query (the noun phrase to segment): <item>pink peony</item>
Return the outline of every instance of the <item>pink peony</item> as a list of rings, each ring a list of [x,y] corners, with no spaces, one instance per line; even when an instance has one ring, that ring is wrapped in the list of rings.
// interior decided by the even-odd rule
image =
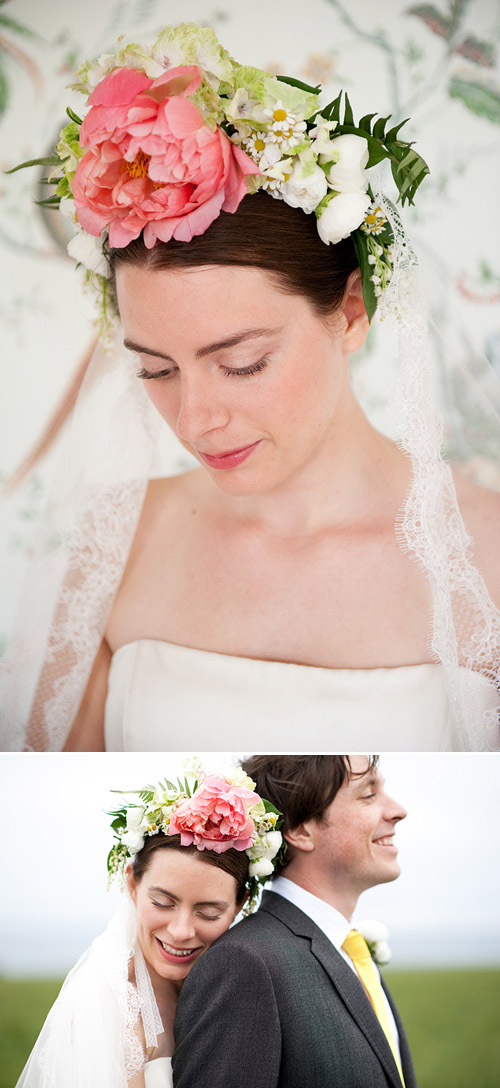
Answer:
[[[81,127],[80,145],[88,149],[79,163],[73,182],[73,194],[79,223],[90,235],[99,236],[105,227],[109,228],[110,247],[124,247],[144,230],[145,245],[150,249],[157,240],[169,241],[172,237],[184,241],[204,232],[221,211],[234,212],[247,191],[245,176],[260,172],[255,163],[217,127],[215,131],[205,124],[199,111],[188,98],[201,85],[201,72],[197,66],[177,66],[153,80],[136,69],[116,68],[98,84],[89,99],[91,107]]]
[[[260,800],[257,794],[245,788],[232,785],[219,775],[207,776],[192,798],[187,799],[179,804],[172,813],[169,828],[169,835],[180,834],[183,847],[195,843],[199,850],[208,849],[221,853],[233,847],[242,852],[251,846],[255,828],[254,822],[247,812],[247,806],[258,804]]]

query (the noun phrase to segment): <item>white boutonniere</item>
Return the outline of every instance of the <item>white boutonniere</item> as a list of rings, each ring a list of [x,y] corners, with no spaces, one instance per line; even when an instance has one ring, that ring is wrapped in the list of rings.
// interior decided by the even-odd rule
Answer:
[[[388,943],[389,933],[387,928],[384,924],[377,921],[368,919],[356,924],[357,928],[364,938],[367,944],[373,960],[380,967],[385,966],[390,962],[392,954]]]

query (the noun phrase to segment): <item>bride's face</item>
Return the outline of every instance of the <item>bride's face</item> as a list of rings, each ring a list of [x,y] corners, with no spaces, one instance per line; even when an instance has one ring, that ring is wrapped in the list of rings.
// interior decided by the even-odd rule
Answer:
[[[304,296],[284,294],[265,271],[244,267],[205,267],[182,271],[152,271],[125,265],[117,267],[117,290],[126,346],[137,354],[143,382],[154,405],[184,445],[199,460],[221,490],[232,495],[259,494],[273,489],[311,461],[332,437],[338,405],[348,386],[348,353],[358,348],[366,335],[367,319],[356,279],[343,310],[336,313],[334,323],[317,316]]]
[[[153,852],[147,869],[138,884],[129,872],[128,880],[130,893],[136,905],[139,943],[148,967],[159,977],[179,984],[185,979],[193,964],[220,935],[228,929],[240,908],[236,902],[237,884],[232,875],[201,860],[192,854],[171,849],[160,849]]]

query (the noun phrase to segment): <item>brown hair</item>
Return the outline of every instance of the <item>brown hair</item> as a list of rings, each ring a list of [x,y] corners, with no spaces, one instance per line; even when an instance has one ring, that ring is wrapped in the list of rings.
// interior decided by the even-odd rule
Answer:
[[[353,773],[348,755],[303,755],[286,754],[282,755],[255,755],[242,762],[241,767],[256,783],[257,792],[271,802],[283,815],[282,834],[297,827],[306,820],[314,819],[321,822],[327,809],[342,786]],[[289,847],[281,864],[277,865],[274,875],[278,875],[293,858]],[[377,766],[379,756],[370,756],[365,774]]]
[[[242,903],[247,892],[247,882],[249,878],[249,860],[245,852],[234,849],[230,849],[220,854],[216,853],[212,850],[199,851],[195,845],[181,846],[180,835],[167,836],[162,832],[147,837],[143,847],[133,858],[132,866],[134,878],[139,883],[149,866],[153,852],[162,849],[170,849],[189,853],[197,857],[200,861],[223,870],[234,878],[237,886],[236,901],[238,905]]]
[[[343,299],[349,275],[359,266],[351,236],[336,245],[326,245],[319,237],[314,214],[307,215],[299,208],[292,208],[283,201],[272,199],[265,191],[244,197],[234,213],[221,213],[205,232],[187,243],[172,240],[167,243],[158,242],[150,249],[146,248],[142,235],[122,249],[111,249],[109,256],[111,281],[114,286],[116,268],[124,263],[154,270],[188,269],[196,266],[219,265],[254,267],[268,272],[281,290],[307,298],[315,312],[321,316],[328,316],[339,307]]]
[[[263,192],[245,196],[235,213],[221,213],[204,234],[194,237],[189,243],[172,240],[167,243],[157,241],[152,249],[146,249],[142,235],[122,249],[111,249],[109,253],[110,289],[117,309],[115,272],[118,265],[127,264],[153,270],[189,269],[197,266],[218,265],[254,267],[268,272],[278,288],[288,293],[304,296],[319,316],[328,317],[341,306],[349,275],[359,267],[352,236],[334,245],[326,245],[319,237],[314,213],[307,214]],[[13,489],[47,452],[66,420],[75,401],[92,353],[92,348],[83,360],[67,392],[56,409],[42,435],[8,482]]]

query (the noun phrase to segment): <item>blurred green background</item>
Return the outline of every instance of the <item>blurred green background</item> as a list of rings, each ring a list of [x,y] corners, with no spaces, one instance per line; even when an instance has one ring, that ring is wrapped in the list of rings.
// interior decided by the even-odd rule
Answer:
[[[500,1006],[500,970],[474,969],[454,970],[388,971],[384,972],[404,1021],[412,1049],[419,1088],[497,1088],[500,1083],[500,1035],[498,1027],[498,1010]],[[13,1088],[44,1019],[60,988],[61,980],[0,980],[0,1088]]]

